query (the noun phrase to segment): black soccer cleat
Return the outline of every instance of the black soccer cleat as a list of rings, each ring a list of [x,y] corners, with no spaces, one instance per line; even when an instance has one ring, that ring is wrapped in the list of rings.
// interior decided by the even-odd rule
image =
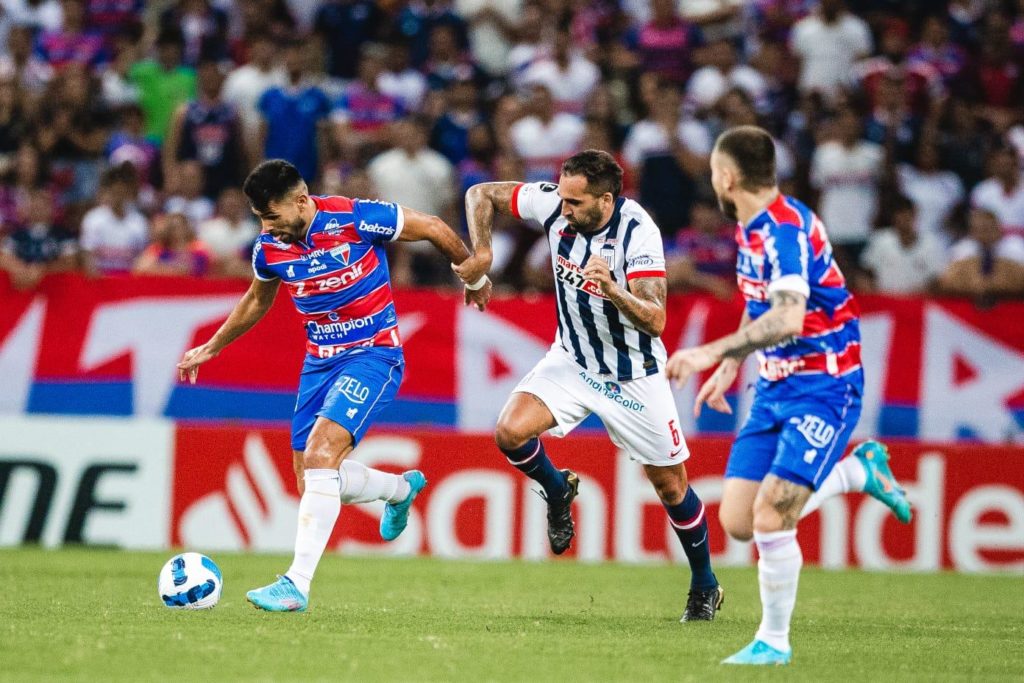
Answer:
[[[570,512],[571,503],[578,494],[579,478],[575,473],[568,469],[559,470],[565,475],[567,490],[561,498],[555,499],[550,499],[543,493],[539,494],[548,502],[548,536],[552,552],[557,555],[562,554],[570,545],[571,541],[575,534],[573,521]]]
[[[695,621],[713,621],[716,615],[716,611],[720,610],[724,600],[724,589],[719,585],[711,589],[702,591],[694,590],[689,591],[686,607],[680,621],[684,622]]]

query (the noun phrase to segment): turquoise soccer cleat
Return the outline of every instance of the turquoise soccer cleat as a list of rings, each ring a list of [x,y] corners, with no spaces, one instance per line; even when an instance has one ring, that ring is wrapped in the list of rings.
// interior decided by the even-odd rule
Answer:
[[[740,665],[788,665],[792,658],[792,650],[780,651],[762,641],[756,639],[743,649],[722,661],[721,664]]]
[[[308,606],[308,599],[287,576],[279,576],[277,581],[267,586],[249,591],[246,595],[246,599],[258,609],[274,612],[305,612]]]
[[[899,521],[905,524],[910,522],[913,514],[910,503],[907,499],[904,491],[898,484],[888,464],[889,456],[888,452],[884,445],[874,440],[868,440],[856,447],[852,455],[860,460],[867,473],[867,480],[864,491],[891,509]]]
[[[387,503],[379,527],[381,537],[386,541],[391,541],[397,538],[407,526],[409,510],[418,493],[427,485],[427,481],[423,473],[417,470],[411,470],[404,473],[403,477],[409,482],[411,490],[407,498],[399,503]]]

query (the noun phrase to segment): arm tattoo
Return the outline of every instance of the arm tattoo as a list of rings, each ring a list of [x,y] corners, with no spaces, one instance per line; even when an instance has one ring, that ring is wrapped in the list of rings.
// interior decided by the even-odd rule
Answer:
[[[722,339],[721,353],[723,357],[729,357],[741,360],[754,351],[783,343],[793,337],[792,333],[787,331],[786,318],[791,315],[794,308],[806,306],[806,299],[803,295],[790,291],[781,290],[770,295],[771,307],[769,311],[731,335]]]
[[[466,193],[465,204],[467,221],[473,249],[479,251],[489,251],[491,247],[491,229],[495,213],[512,216],[511,201],[515,188],[520,184],[515,182],[494,182],[475,185]]]
[[[654,337],[660,336],[666,315],[667,280],[663,277],[652,277],[650,278],[639,278],[629,283],[628,288],[616,287],[606,295],[616,308],[625,315],[630,322],[640,330]]]

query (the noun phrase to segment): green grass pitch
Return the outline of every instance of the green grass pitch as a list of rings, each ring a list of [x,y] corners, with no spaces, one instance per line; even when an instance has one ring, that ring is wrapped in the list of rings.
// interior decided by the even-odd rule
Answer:
[[[785,670],[737,670],[717,663],[749,641],[760,619],[755,570],[726,568],[717,572],[726,590],[726,605],[715,623],[679,624],[689,572],[683,567],[536,563],[472,563],[419,559],[364,559],[329,556],[320,565],[308,614],[257,613],[244,599],[245,590],[267,583],[287,566],[287,557],[214,554],[225,576],[225,590],[219,606],[203,613],[164,609],[156,593],[157,572],[170,553],[135,553],[81,549],[56,551],[0,550],[0,680],[183,681],[268,680],[377,681],[569,681],[842,680],[847,681],[1024,680],[1024,583],[1019,577],[897,574],[804,570],[793,627],[794,663]]]

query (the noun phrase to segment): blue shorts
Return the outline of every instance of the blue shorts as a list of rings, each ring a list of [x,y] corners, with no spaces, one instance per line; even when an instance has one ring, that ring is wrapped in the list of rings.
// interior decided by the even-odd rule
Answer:
[[[317,417],[324,417],[340,425],[352,435],[354,444],[358,443],[377,417],[394,400],[404,373],[404,360],[401,348],[377,347],[355,348],[339,356],[324,359],[307,356],[302,369],[291,431],[292,449],[298,451],[305,450],[307,440]]]
[[[781,400],[765,396],[759,391],[755,397],[749,417],[734,442],[724,476],[760,481],[769,473],[781,478],[816,490],[844,453],[861,411],[861,395],[852,387],[834,393],[809,395]]]

